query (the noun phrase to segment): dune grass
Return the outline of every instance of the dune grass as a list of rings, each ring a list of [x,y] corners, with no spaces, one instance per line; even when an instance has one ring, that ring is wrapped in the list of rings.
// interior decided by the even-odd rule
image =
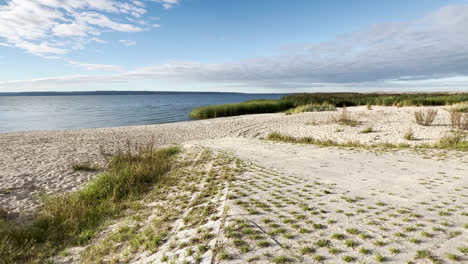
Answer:
[[[451,105],[447,110],[450,112],[455,112],[468,113],[468,101],[464,102],[462,102]]]
[[[163,185],[165,181],[165,176],[170,169],[173,158],[180,150],[174,147],[157,150],[149,146],[134,151],[128,150],[124,152],[119,152],[110,162],[108,171],[99,175],[79,191],[46,198],[43,206],[30,222],[22,222],[4,218],[0,220],[0,258],[3,263],[47,263],[47,258],[68,246],[81,245],[92,239],[102,226],[105,220],[120,215],[129,204],[139,198],[157,184]]]
[[[250,114],[265,113],[272,113],[284,111],[294,106],[289,102],[281,100],[253,100],[248,102],[230,104],[216,105],[200,107],[193,110],[190,114],[191,117],[196,118],[212,118],[228,116],[233,116]]]
[[[196,108],[189,114],[193,118],[209,118],[233,116],[250,114],[284,112],[288,110],[289,114],[301,112],[332,110],[333,107],[354,106],[367,105],[369,109],[371,105],[390,106],[433,106],[452,105],[468,101],[468,93],[423,93],[389,94],[365,93],[302,93],[289,95],[277,100],[255,100],[239,103],[207,106]],[[465,105],[458,106],[464,109]],[[326,106],[325,108],[316,106]]]
[[[290,109],[286,111],[286,114],[293,114],[305,112],[310,112],[329,111],[336,111],[336,107],[334,105],[326,103],[321,103],[323,104],[309,104],[303,105],[293,108]]]
[[[468,151],[468,141],[466,141],[466,133],[462,131],[457,130],[441,138],[440,141],[434,144],[423,144],[412,146],[408,144],[395,144],[387,143],[373,144],[371,145],[358,142],[351,142],[341,143],[331,140],[321,140],[310,137],[300,137],[300,138],[287,135],[275,132],[270,133],[265,139],[273,141],[293,143],[311,144],[323,147],[355,147],[368,149],[369,148],[395,149],[416,148],[423,148],[446,149],[464,151]]]
[[[450,114],[450,119],[452,127],[463,130],[468,130],[468,102],[464,102],[456,104],[450,106],[447,110]]]
[[[397,94],[399,93],[391,94],[363,93],[304,93],[300,94],[295,94],[286,96],[281,99],[291,102],[295,105],[316,104],[327,102],[338,107],[347,106],[375,105],[386,106],[425,106],[450,105],[466,101],[468,101],[468,93],[415,93]]]

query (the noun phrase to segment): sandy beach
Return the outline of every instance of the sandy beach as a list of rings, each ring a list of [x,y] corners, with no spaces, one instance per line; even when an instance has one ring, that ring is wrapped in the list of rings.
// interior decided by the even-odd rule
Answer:
[[[450,131],[448,112],[442,107],[434,107],[440,111],[433,124],[429,127],[420,126],[414,123],[413,112],[422,108],[406,107],[402,108],[374,106],[372,110],[368,110],[364,107],[348,107],[351,116],[360,121],[360,125],[353,127],[329,123],[333,117],[339,115],[340,111],[304,113],[287,115],[281,113],[252,115],[186,122],[153,125],[80,130],[48,131],[0,134],[0,207],[11,213],[32,212],[37,206],[38,196],[75,189],[91,179],[97,173],[93,172],[78,172],[72,170],[72,165],[84,161],[90,161],[102,167],[105,165],[104,153],[111,154],[128,146],[127,142],[137,145],[152,143],[156,146],[162,146],[170,144],[178,144],[195,140],[214,139],[229,137],[262,138],[272,132],[278,132],[297,137],[308,136],[318,139],[329,139],[339,142],[357,141],[365,144],[394,143],[421,144],[435,142]],[[416,140],[408,141],[403,138],[404,133],[410,129],[414,130]],[[371,126],[374,132],[365,134],[359,132]]]

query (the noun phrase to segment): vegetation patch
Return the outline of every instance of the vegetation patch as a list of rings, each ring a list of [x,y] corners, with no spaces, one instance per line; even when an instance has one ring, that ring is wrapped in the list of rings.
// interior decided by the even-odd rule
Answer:
[[[86,161],[82,162],[76,163],[72,165],[72,169],[75,171],[86,171],[90,172],[99,171],[100,168],[95,164],[90,161]]]
[[[254,100],[245,102],[230,104],[216,105],[200,107],[193,110],[190,114],[191,117],[203,119],[221,117],[263,113],[272,113],[284,111],[294,106],[293,104],[287,101],[281,100]]]
[[[468,101],[468,93],[404,93],[387,94],[371,93],[303,93],[299,94],[295,94],[284,97],[281,99],[291,102],[296,106],[308,104],[320,104],[326,102],[338,107],[347,106],[375,105],[384,106],[397,106],[401,107],[408,106],[435,106],[450,105],[463,102]]]
[[[255,100],[239,103],[207,106],[196,108],[189,115],[194,118],[210,118],[265,113],[283,112],[289,109],[290,113],[313,111],[329,111],[324,109],[332,110],[333,107],[354,106],[366,105],[370,110],[372,105],[387,106],[396,106],[400,107],[407,106],[436,106],[453,105],[459,103],[468,101],[468,93],[423,93],[401,94],[357,93],[302,93],[289,95],[277,100]]]
[[[425,126],[429,126],[432,124],[436,117],[438,112],[436,109],[424,109],[426,110],[415,111],[414,116],[415,114],[415,122],[419,125]]]
[[[293,114],[305,112],[311,112],[330,111],[336,111],[336,107],[334,105],[327,103],[324,103],[320,104],[309,104],[303,105],[290,109],[286,111],[286,114]]]
[[[468,151],[468,142],[466,139],[466,132],[460,131],[455,131],[440,139],[439,143],[431,144],[423,144],[412,146],[408,144],[394,144],[388,143],[374,144],[370,145],[357,142],[353,142],[341,143],[331,140],[321,140],[310,137],[303,137],[299,138],[275,132],[270,133],[265,139],[267,140],[285,142],[292,143],[311,144],[323,147],[355,147],[367,149],[371,148],[392,149],[401,149],[412,148],[416,149],[423,148],[446,149],[465,151]]]
[[[462,103],[456,104],[447,109],[449,111],[450,115],[451,126],[454,128],[464,130],[468,130],[468,102],[464,102]]]
[[[346,107],[343,107],[342,113],[332,118],[331,122],[336,123],[342,125],[346,125],[351,126],[353,127],[361,124],[361,122],[351,117]]]
[[[11,220],[0,220],[0,257],[3,263],[46,263],[48,258],[68,246],[83,245],[95,236],[106,219],[117,216],[133,202],[146,193],[156,184],[165,184],[165,176],[170,169],[173,158],[180,150],[175,147],[167,148],[158,150],[149,145],[134,152],[129,150],[125,152],[119,152],[110,162],[108,171],[99,175],[82,189],[75,192],[46,198],[43,206],[32,221],[22,222]]]

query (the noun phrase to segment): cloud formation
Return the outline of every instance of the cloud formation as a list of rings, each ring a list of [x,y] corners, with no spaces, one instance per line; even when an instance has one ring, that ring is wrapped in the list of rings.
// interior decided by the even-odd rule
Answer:
[[[0,83],[0,86],[11,86],[35,83],[65,83],[124,82],[134,80],[154,80],[195,81],[206,83],[215,83],[226,86],[304,89],[304,88],[337,86],[346,87],[411,87],[419,85],[431,85],[435,87],[442,87],[444,83],[437,80],[448,80],[451,85],[468,88],[465,81],[468,77],[468,5],[451,5],[434,11],[420,18],[405,22],[373,24],[362,30],[350,33],[327,42],[296,45],[284,49],[283,54],[271,57],[259,57],[232,63],[205,63],[176,61],[158,65],[143,67],[130,71],[110,75],[88,76],[72,76]],[[60,48],[44,45],[41,49],[53,49],[49,51],[60,54]],[[167,4],[175,4],[178,2],[166,0]]]
[[[179,4],[179,0],[154,0],[152,1],[160,3],[162,4],[164,8],[168,9],[173,7],[174,5]]]
[[[97,71],[101,71],[118,72],[122,70],[122,69],[119,65],[103,64],[94,64],[81,62],[73,61],[69,61],[70,64],[77,67],[83,68],[87,70]]]
[[[19,48],[36,55],[45,56],[52,56],[63,55],[71,49],[81,49],[85,44],[93,41],[102,43],[104,41],[98,38],[104,32],[110,31],[123,32],[139,32],[145,30],[145,21],[141,18],[146,14],[145,3],[137,0],[16,0],[10,0],[0,5],[0,38],[6,40],[2,44]],[[178,0],[158,0],[165,8],[169,8],[178,3]]]
[[[329,42],[299,45],[285,51],[282,55],[274,57],[260,57],[234,63],[218,63],[208,64],[192,62],[176,62],[138,69],[132,73],[145,78],[157,78],[184,79],[214,82],[277,83],[288,83],[292,82],[305,84],[328,83],[357,83],[386,80],[416,80],[446,78],[457,76],[468,76],[468,6],[464,5],[444,7],[418,19],[400,23],[374,24],[363,30],[350,33]]]

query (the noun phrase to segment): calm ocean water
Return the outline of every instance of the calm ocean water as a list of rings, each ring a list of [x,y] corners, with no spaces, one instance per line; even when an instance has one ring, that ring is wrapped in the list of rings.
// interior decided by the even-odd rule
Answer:
[[[190,120],[189,114],[192,109],[201,106],[207,105],[239,102],[254,99],[275,99],[284,96],[279,94],[240,94],[218,93],[162,93],[158,94],[130,95],[95,95],[51,96],[0,96],[0,133],[24,131],[73,129],[138,125],[185,121]]]

